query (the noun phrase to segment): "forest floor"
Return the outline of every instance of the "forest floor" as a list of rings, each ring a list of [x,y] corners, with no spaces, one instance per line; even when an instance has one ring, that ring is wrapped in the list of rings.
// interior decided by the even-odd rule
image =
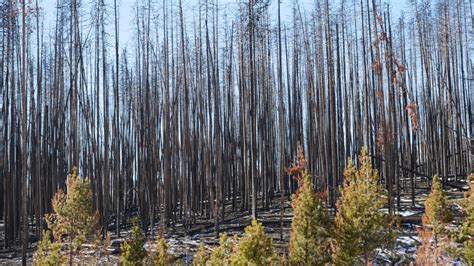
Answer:
[[[415,258],[416,245],[420,243],[415,229],[421,225],[421,217],[424,211],[423,203],[429,192],[426,185],[416,189],[415,205],[412,205],[411,194],[403,193],[400,199],[400,207],[396,212],[400,221],[399,234],[394,250],[379,250],[375,258],[375,265],[390,264],[404,265]],[[176,224],[164,233],[172,254],[186,264],[191,262],[198,246],[202,244],[209,250],[218,245],[213,221],[203,219],[197,221],[185,231],[182,223]],[[292,209],[286,196],[283,224],[283,239],[280,238],[280,213],[279,198],[274,200],[275,204],[268,210],[259,210],[258,219],[265,227],[266,233],[272,237],[274,245],[279,254],[287,252],[292,215]],[[82,262],[86,261],[96,264],[116,264],[119,260],[120,252],[119,247],[130,230],[122,231],[122,237],[111,234],[112,243],[109,249],[110,255],[106,256],[102,255],[97,261],[96,254],[89,245],[84,246],[80,255],[75,257],[76,262]],[[219,232],[226,232],[230,237],[234,234],[241,236],[246,226],[250,224],[251,216],[250,212],[231,211],[231,206],[226,206],[226,216],[219,226]],[[459,201],[462,197],[465,187],[460,183],[452,186],[446,186],[445,192],[451,202],[452,209],[456,217],[451,226],[456,227],[460,221],[460,212]],[[21,249],[7,250],[3,247],[3,243],[0,243],[0,265],[21,265]],[[145,247],[152,254],[155,250],[153,238],[149,237]],[[31,244],[27,261],[32,262],[32,253],[36,248],[36,244]],[[3,221],[0,221],[0,239],[3,239]],[[405,186],[404,191],[412,191],[409,187]],[[423,180],[417,180],[416,184],[423,184]],[[410,185],[408,181],[403,185]]]

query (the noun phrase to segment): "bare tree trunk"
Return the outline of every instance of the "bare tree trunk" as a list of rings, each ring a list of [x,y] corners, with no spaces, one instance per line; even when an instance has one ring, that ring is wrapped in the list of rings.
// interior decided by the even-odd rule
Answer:
[[[26,76],[27,72],[26,67],[26,59],[27,55],[26,50],[26,18],[27,14],[26,7],[26,0],[22,0],[22,41],[21,48],[22,46],[21,55],[21,78],[22,76],[21,85],[22,121],[21,128],[21,159],[22,193],[22,201],[21,199],[22,207],[22,265],[26,265],[26,252],[28,245],[28,222],[27,199],[28,198],[27,191],[28,174],[27,149],[27,139],[28,135],[27,128],[27,101]]]

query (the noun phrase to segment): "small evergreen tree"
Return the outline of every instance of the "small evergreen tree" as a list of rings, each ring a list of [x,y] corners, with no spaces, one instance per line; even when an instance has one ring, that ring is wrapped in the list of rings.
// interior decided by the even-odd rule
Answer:
[[[456,255],[465,263],[468,265],[474,265],[474,190],[474,173],[471,173],[468,177],[467,182],[468,180],[469,190],[465,194],[462,204],[463,209],[464,217],[463,223],[457,236],[456,242],[460,244],[456,251]]]
[[[294,212],[292,221],[289,248],[289,260],[291,264],[298,265],[322,265],[331,262],[330,244],[331,230],[332,225],[325,204],[324,206],[325,193],[315,193],[307,171],[305,169],[305,161],[302,148],[298,146],[298,162],[292,167],[287,169],[288,173],[293,175],[297,179],[299,186],[297,191],[292,196],[292,205]]]
[[[443,246],[447,240],[448,232],[446,229],[447,224],[452,221],[452,214],[449,208],[445,194],[444,194],[439,176],[435,175],[433,178],[432,183],[431,190],[424,204],[425,206],[425,213],[422,218],[422,227],[417,229],[421,244],[416,248],[416,263],[422,265],[438,264],[446,261],[444,255],[446,248]]]
[[[237,251],[231,256],[231,260],[232,264],[237,265],[267,265],[271,263],[275,256],[275,251],[272,243],[272,239],[265,235],[264,229],[261,223],[259,223],[254,219],[250,225],[246,227],[244,235],[240,240],[238,244]]]
[[[367,148],[363,148],[359,158],[360,168],[358,169],[350,159],[344,173],[344,184],[340,191],[341,195],[337,203],[337,211],[335,219],[335,234],[336,238],[333,245],[335,263],[339,265],[350,265],[362,263],[367,264],[371,259],[376,248],[384,248],[394,243],[395,235],[393,228],[395,221],[392,215],[384,213],[380,210],[387,204],[387,196],[379,182],[379,175],[377,170],[372,168],[371,162],[367,152]]]
[[[445,236],[447,232],[446,229],[446,225],[452,221],[453,217],[452,213],[449,207],[445,194],[442,189],[441,181],[438,175],[434,175],[432,182],[432,185],[430,193],[424,203],[425,207],[425,214],[428,222],[431,226],[433,231],[433,236],[437,242],[439,237]]]
[[[199,266],[206,265],[209,259],[209,254],[206,250],[203,244],[199,245],[197,250],[194,256],[193,263],[194,266]]]
[[[67,194],[62,191],[57,192],[52,200],[53,214],[46,215],[47,226],[52,230],[55,241],[66,241],[69,257],[69,264],[72,265],[72,259],[75,252],[80,248],[82,244],[90,240],[93,235],[98,223],[98,213],[93,211],[93,207],[91,185],[89,179],[82,179],[77,173],[77,169],[75,166],[67,180]]]
[[[42,239],[38,243],[38,248],[34,254],[33,259],[35,265],[59,265],[65,263],[67,259],[61,252],[61,244],[56,242],[53,243],[51,240],[51,234],[49,230],[44,230]]]
[[[120,259],[121,263],[125,265],[141,265],[144,259],[148,253],[144,246],[146,239],[138,223],[138,219],[133,217],[132,222],[132,234],[125,242],[121,244],[121,249],[122,253]]]
[[[232,254],[236,251],[237,237],[238,236],[234,235],[233,239],[229,239],[228,235],[225,233],[223,233],[220,238],[220,245],[212,250],[210,256],[210,260],[209,258],[208,264],[213,266],[228,265],[230,264],[230,259]]]
[[[154,264],[157,266],[161,266],[170,264],[173,260],[174,258],[168,252],[169,247],[166,241],[166,240],[161,233],[160,233],[157,239],[156,244],[156,250],[157,250],[154,257]]]

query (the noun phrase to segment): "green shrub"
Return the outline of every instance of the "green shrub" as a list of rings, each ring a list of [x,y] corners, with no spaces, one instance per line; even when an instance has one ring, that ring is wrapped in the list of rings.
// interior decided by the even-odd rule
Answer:
[[[438,237],[441,237],[447,233],[446,229],[446,225],[453,220],[453,216],[448,204],[446,197],[442,189],[442,185],[439,176],[435,175],[433,178],[431,190],[424,204],[425,206],[425,213],[427,218],[427,222],[431,225],[435,239],[436,241]]]
[[[200,244],[194,256],[193,263],[194,266],[197,266],[206,265],[209,259],[209,254],[206,250],[204,246],[204,245]]]
[[[223,233],[220,238],[220,245],[212,250],[210,256],[210,258],[208,262],[209,265],[217,266],[222,265],[229,265],[230,263],[230,259],[233,253],[235,252],[236,248],[237,241],[237,237],[238,236],[234,235],[233,239],[229,239],[228,235],[225,233]]]
[[[33,259],[35,265],[58,265],[62,264],[66,262],[66,257],[61,254],[61,244],[56,242],[55,243],[51,242],[51,235],[50,231],[44,230],[42,239],[38,243],[38,248],[34,254]]]
[[[137,218],[133,218],[132,221],[133,226],[131,235],[125,242],[121,244],[121,249],[122,253],[120,258],[120,262],[125,265],[141,265],[144,259],[148,253],[144,246],[146,239],[142,232],[141,228],[138,224]]]
[[[254,219],[250,225],[246,227],[244,235],[240,240],[238,244],[237,251],[231,256],[231,260],[232,264],[237,265],[267,265],[271,263],[275,256],[275,253],[271,238],[265,235],[264,229],[261,223],[259,223]]]
[[[68,250],[69,258],[69,264],[72,265],[72,260],[73,256],[80,248],[82,244],[92,240],[94,233],[97,229],[99,216],[97,212],[94,212],[92,198],[91,184],[89,179],[82,179],[77,173],[77,169],[75,166],[67,180],[67,194],[62,191],[56,193],[52,200],[53,214],[46,215],[46,219],[48,226],[52,231],[54,239],[59,243],[65,242]]]
[[[449,208],[445,194],[444,194],[439,176],[435,175],[433,178],[432,183],[431,190],[424,204],[425,206],[425,212],[422,218],[422,227],[417,229],[418,235],[421,243],[416,247],[416,263],[422,265],[437,265],[446,263],[446,252],[449,248],[447,241],[449,232],[446,228],[447,224],[452,221],[452,214]]]
[[[311,182],[309,178],[309,175],[305,169],[301,174],[299,182],[299,187],[297,191],[292,197],[292,205],[294,209],[294,215],[292,221],[289,248],[289,257],[291,265],[322,265],[331,262],[330,244],[331,230],[332,225],[325,205],[323,199],[324,193],[318,194],[313,191]]]
[[[394,243],[395,235],[393,228],[395,221],[392,215],[384,213],[381,210],[387,203],[388,198],[382,186],[379,182],[379,175],[377,170],[373,169],[366,148],[363,148],[359,158],[360,166],[359,170],[350,160],[344,172],[344,184],[340,191],[341,195],[337,203],[337,210],[335,221],[334,260],[337,265],[367,264],[373,258],[375,249],[387,247]]]
[[[471,173],[468,177],[467,182],[468,180],[469,190],[465,194],[462,204],[464,216],[463,222],[459,231],[456,237],[456,240],[459,244],[455,254],[467,265],[474,265],[474,190],[473,192],[474,184],[474,173]]]
[[[158,266],[161,266],[170,264],[174,259],[168,252],[169,248],[165,238],[160,234],[159,235],[156,242],[156,250],[157,250],[154,256],[154,264]]]

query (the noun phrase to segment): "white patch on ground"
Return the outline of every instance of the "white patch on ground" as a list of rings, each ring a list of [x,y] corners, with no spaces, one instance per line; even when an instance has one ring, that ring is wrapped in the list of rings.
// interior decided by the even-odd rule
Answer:
[[[407,210],[403,210],[401,211],[396,211],[395,213],[403,217],[406,217],[415,215],[421,213],[421,211]]]
[[[415,237],[405,236],[401,236],[397,238],[397,242],[399,242],[403,244],[403,245],[410,246],[415,245],[417,242],[418,241],[413,238]]]

